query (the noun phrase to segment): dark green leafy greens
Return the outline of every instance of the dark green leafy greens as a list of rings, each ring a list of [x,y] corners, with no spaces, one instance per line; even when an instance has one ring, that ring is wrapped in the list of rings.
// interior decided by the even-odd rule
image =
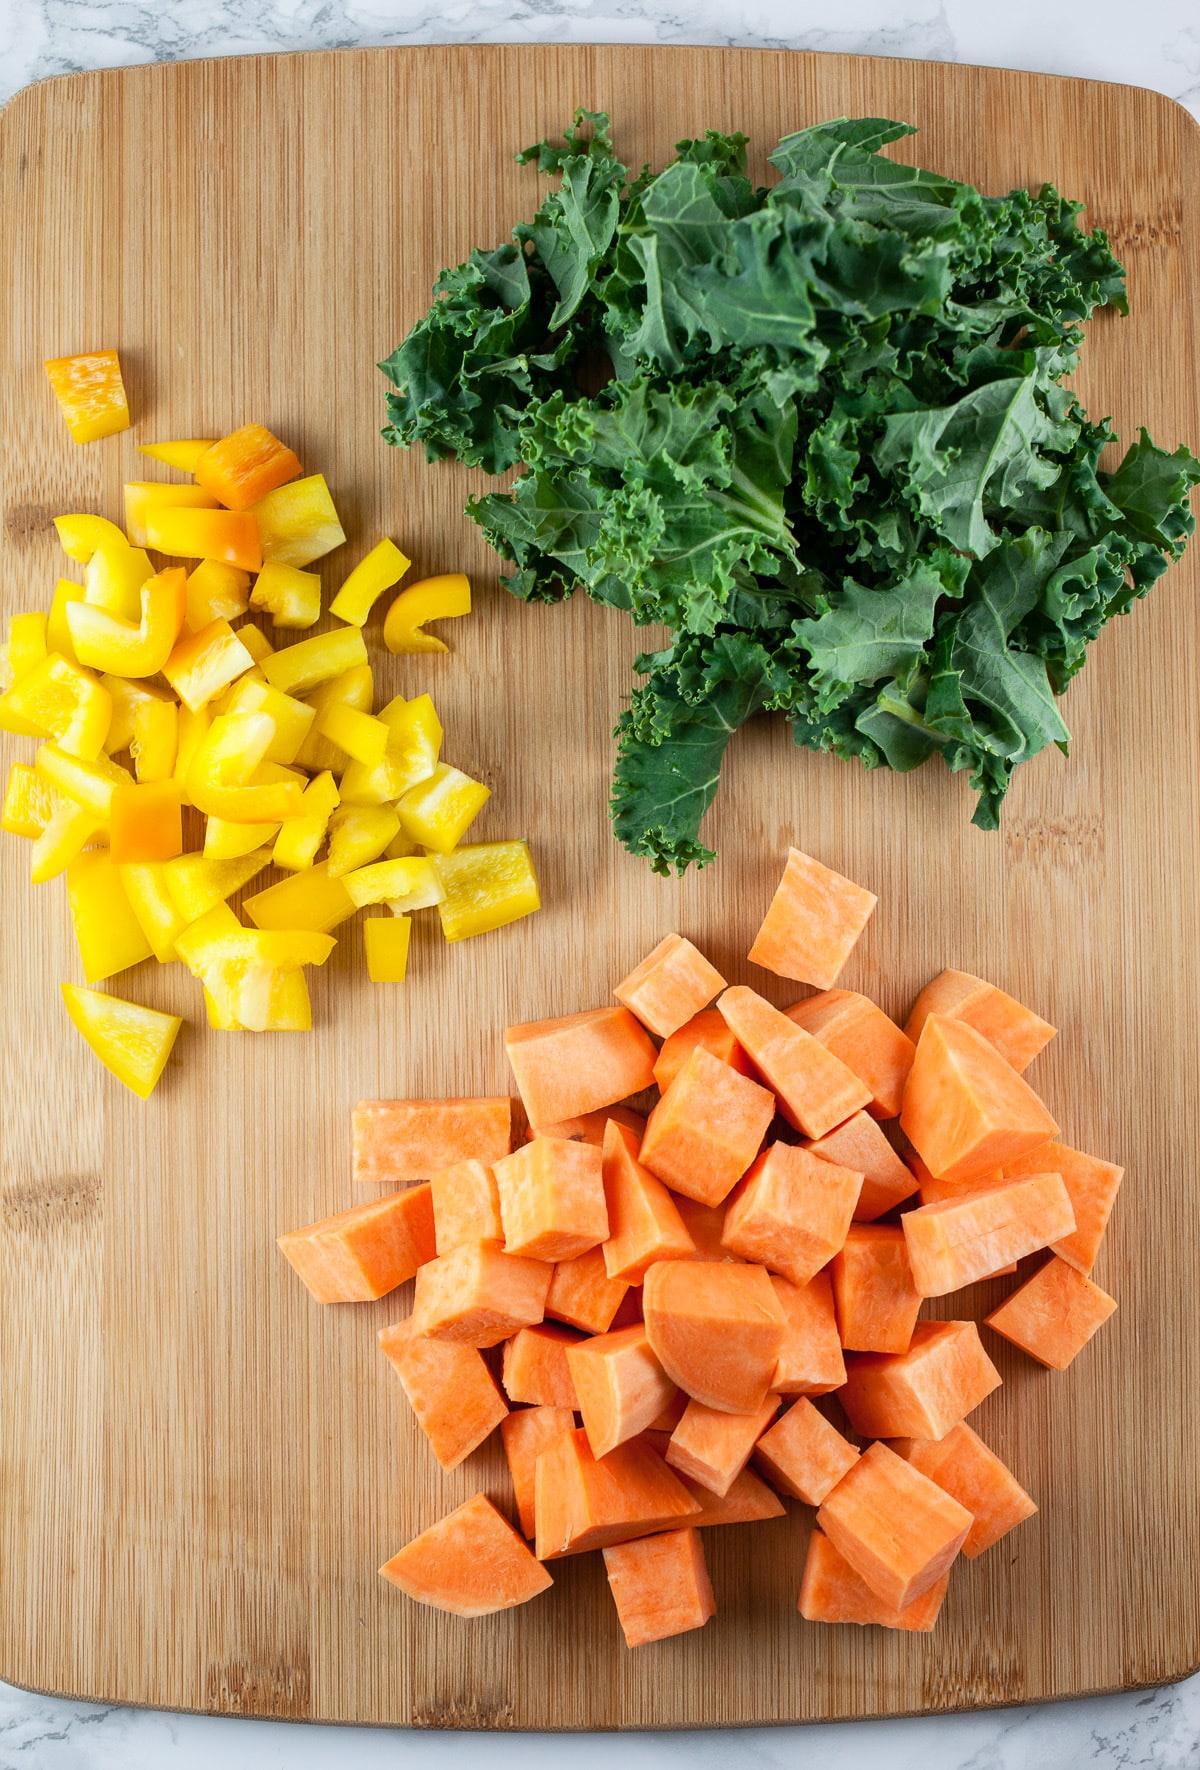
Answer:
[[[1142,431],[1113,473],[1098,467],[1111,428],[1091,421],[1062,381],[1076,365],[1084,320],[1106,304],[1125,312],[1124,275],[1103,233],[1079,228],[1079,207],[1048,187],[996,197],[880,155],[910,127],[876,118],[830,122],[784,138],[771,157],[779,182],[756,190],[745,175],[745,137],[715,134],[680,144],[670,167],[632,177],[614,154],[605,115],[581,112],[561,147],[542,142],[519,157],[561,181],[512,240],[440,275],[433,305],[389,360],[388,440],[500,473],[521,466],[512,487],[471,500],[468,511],[513,570],[506,587],[524,600],[561,600],[581,585],[591,598],[672,630],[671,645],[638,661],[643,680],[620,718],[611,814],[618,839],[662,873],[712,858],[697,836],[732,732],[763,708],[786,714],[798,744],[906,772],[938,752],[977,789],[976,824],[994,829],[1014,768],[1050,744],[1069,743],[1057,702],[1103,625],[1148,591],[1194,530],[1189,499],[1200,465],[1184,446],[1167,454]]]

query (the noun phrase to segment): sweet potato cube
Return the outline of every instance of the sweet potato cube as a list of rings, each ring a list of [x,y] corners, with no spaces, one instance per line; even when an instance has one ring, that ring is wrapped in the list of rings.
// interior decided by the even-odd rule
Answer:
[[[859,1452],[804,1396],[795,1401],[758,1441],[754,1451],[755,1463],[780,1490],[814,1507],[819,1506],[858,1458]]]
[[[353,1110],[353,1183],[397,1186],[424,1180],[462,1160],[476,1159],[489,1164],[510,1150],[511,1100],[507,1097],[491,1099],[361,1101]]]
[[[748,954],[751,961],[779,975],[824,990],[832,988],[876,904],[876,896],[797,849],[791,847],[782,879]]]
[[[651,1445],[640,1439],[618,1446],[599,1461],[592,1455],[584,1429],[579,1429],[552,1442],[537,1460],[535,1482],[536,1553],[540,1560],[575,1554],[680,1525],[701,1508]]]
[[[747,1414],[735,1414],[714,1410],[694,1400],[689,1401],[681,1419],[672,1434],[665,1454],[667,1463],[691,1481],[722,1497],[728,1492],[734,1481],[746,1466],[755,1445],[776,1414],[779,1404],[779,1396],[770,1394],[759,1409]]]
[[[530,1127],[530,1138],[541,1136],[582,1142],[602,1147],[608,1122],[614,1121],[636,1132],[639,1141],[645,1130],[645,1116],[619,1104],[550,1124]]]
[[[547,1261],[569,1260],[604,1242],[609,1232],[600,1153],[593,1145],[564,1139],[539,1137],[492,1164],[499,1194],[506,1252]]]
[[[568,1329],[542,1323],[534,1326],[520,1328],[505,1342],[502,1363],[502,1384],[511,1402],[575,1410],[578,1403],[568,1361],[568,1350],[579,1342],[577,1336]]]
[[[855,1221],[870,1223],[916,1192],[919,1184],[917,1178],[896,1153],[876,1121],[865,1111],[859,1111],[820,1139],[806,1139],[804,1146],[824,1159],[861,1173],[864,1179],[854,1214]]]
[[[664,1260],[648,1269],[643,1288],[643,1305],[648,1341],[667,1375],[690,1396],[721,1412],[750,1413],[761,1407],[767,1398],[785,1335],[786,1318],[763,1266]]]
[[[627,1646],[631,1648],[672,1637],[703,1626],[717,1611],[705,1562],[702,1540],[696,1528],[683,1528],[604,1548],[603,1554],[610,1587]]]
[[[504,1421],[509,1411],[480,1353],[472,1347],[451,1341],[432,1339],[415,1331],[411,1317],[378,1331],[379,1344],[404,1389],[417,1420],[442,1468],[454,1469]]]
[[[492,1167],[478,1160],[465,1160],[433,1174],[431,1181],[433,1212],[439,1254],[467,1242],[489,1241],[504,1242],[498,1189]]]
[[[609,1277],[640,1285],[649,1266],[659,1259],[688,1257],[696,1252],[694,1243],[666,1186],[637,1160],[642,1140],[632,1131],[615,1122],[609,1122],[602,1153],[603,1185],[610,1233],[602,1248]]]
[[[817,1039],[869,1087],[872,1097],[866,1109],[876,1118],[887,1119],[899,1116],[904,1086],[915,1055],[915,1043],[867,996],[846,990],[830,990],[801,1001],[786,1011],[789,1018]]]
[[[723,1240],[725,1247],[745,1260],[761,1263],[802,1288],[831,1259],[846,1241],[863,1176],[791,1145],[775,1142],[757,1159],[727,1205]]]
[[[552,1578],[516,1532],[481,1493],[413,1540],[380,1569],[381,1575],[417,1601],[458,1616],[475,1617],[497,1613],[528,1601],[552,1585]]]
[[[775,1111],[775,1100],[770,1092],[697,1046],[649,1117],[639,1161],[669,1187],[705,1205],[720,1205],[756,1156]]]
[[[574,1411],[550,1406],[526,1407],[509,1413],[501,1423],[501,1433],[514,1491],[522,1533],[531,1540],[535,1531],[535,1488],[536,1462],[541,1453],[558,1438],[575,1430]]]
[[[900,1611],[905,1608],[947,1573],[974,1522],[970,1512],[885,1445],[870,1444],[826,1498],[817,1512],[817,1523],[836,1548],[877,1595]]]
[[[822,1043],[748,987],[726,989],[717,1006],[759,1072],[777,1096],[779,1108],[788,1121],[808,1138],[820,1138],[871,1101],[871,1089]]]
[[[675,1397],[676,1389],[650,1346],[644,1322],[575,1343],[567,1352],[566,1358],[592,1455],[601,1457],[651,1427]]]
[[[753,1065],[734,1037],[723,1017],[716,1008],[706,1008],[694,1016],[665,1040],[659,1051],[654,1070],[654,1080],[660,1091],[664,1094],[697,1044],[742,1074],[753,1076]]]
[[[645,959],[614,988],[613,994],[657,1037],[664,1039],[677,1031],[716,997],[725,986],[725,980],[691,942],[676,933],[664,938]]]
[[[932,1014],[925,1022],[906,1087],[900,1125],[934,1176],[957,1181],[983,1174],[1016,1159],[1056,1136],[1057,1126],[1042,1102],[987,1040],[966,1023]]]
[[[736,1477],[725,1496],[718,1496],[699,1484],[682,1477],[684,1486],[701,1507],[689,1520],[690,1527],[697,1529],[720,1525],[753,1523],[785,1516],[787,1511],[774,1491],[748,1466]]]
[[[939,1440],[895,1439],[890,1448],[970,1511],[974,1521],[963,1546],[964,1556],[976,1558],[1039,1508],[1005,1465],[964,1421]]]
[[[879,1626],[913,1632],[931,1632],[948,1588],[949,1573],[944,1574],[929,1589],[900,1612],[875,1594],[820,1530],[812,1530],[797,1608],[808,1621]]]
[[[436,1251],[430,1188],[427,1184],[352,1208],[278,1237],[278,1246],[317,1301],[322,1303],[376,1300],[412,1278],[420,1266],[433,1258]]]
[[[982,1191],[1007,1184],[1003,1169],[997,1168],[963,1181],[956,1181],[934,1176],[918,1155],[910,1153],[907,1160],[918,1183],[918,1198],[921,1205],[940,1202],[949,1198],[960,1198],[970,1193]]]
[[[798,1287],[773,1274],[771,1284],[785,1317],[785,1333],[770,1388],[781,1394],[822,1395],[840,1388],[847,1376],[837,1326],[831,1282],[828,1272],[818,1272],[805,1287]]]
[[[458,1245],[419,1269],[413,1313],[415,1331],[481,1348],[495,1345],[523,1326],[535,1325],[543,1319],[545,1301],[553,1269],[548,1263],[507,1254],[488,1242]]]
[[[723,1245],[725,1214],[723,1206],[706,1206],[675,1192],[672,1198],[693,1245],[693,1251],[688,1257],[695,1260],[725,1262],[736,1259]]]
[[[594,1247],[576,1258],[555,1263],[545,1303],[545,1314],[589,1333],[600,1334],[607,1332],[626,1298],[629,1288],[626,1282],[608,1279],[602,1248]]]
[[[1049,1369],[1065,1370],[1118,1305],[1114,1299],[1067,1262],[1055,1255],[986,1318],[986,1324]]]
[[[897,1225],[853,1224],[830,1269],[842,1348],[855,1351],[903,1354],[909,1349],[923,1297],[915,1285],[903,1228]]]
[[[656,1047],[637,1019],[624,1007],[596,1009],[565,1017],[506,1028],[505,1047],[531,1125],[549,1125],[614,1104],[652,1085]]]
[[[969,1025],[987,1040],[1016,1072],[1021,1073],[1055,1035],[1057,1029],[997,987],[974,975],[950,969],[942,972],[923,989],[915,1002],[904,1031],[915,1045],[930,1015],[937,1015]]]
[[[1087,1277],[1094,1266],[1123,1175],[1122,1168],[1074,1149],[1058,1141],[1053,1141],[1027,1155],[1005,1164],[1003,1172],[1005,1180],[1040,1172],[1057,1172],[1061,1177],[1072,1203],[1076,1225],[1072,1233],[1052,1243],[1052,1251]]]
[[[918,1437],[941,1439],[1001,1383],[1000,1375],[985,1352],[974,1321],[918,1322],[906,1354],[853,1354],[847,1364],[847,1378],[838,1398],[853,1429],[861,1436],[881,1438]]]
[[[904,1213],[903,1225],[915,1286],[922,1296],[941,1296],[990,1275],[1009,1262],[1016,1261],[1074,1231],[1075,1221],[1070,1199],[1060,1175],[1041,1172]]]

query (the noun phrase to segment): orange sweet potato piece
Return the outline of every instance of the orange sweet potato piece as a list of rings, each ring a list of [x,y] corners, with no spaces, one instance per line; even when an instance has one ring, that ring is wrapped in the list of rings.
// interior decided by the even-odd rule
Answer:
[[[550,1575],[517,1533],[481,1493],[415,1538],[379,1570],[383,1576],[416,1601],[464,1618],[490,1615],[528,1601],[553,1584]]]
[[[608,1279],[602,1248],[594,1247],[576,1258],[555,1264],[545,1303],[545,1314],[591,1334],[601,1334],[608,1331],[626,1299],[629,1288],[625,1282]]]
[[[987,1190],[1006,1183],[1003,1169],[997,1168],[963,1181],[954,1181],[934,1176],[918,1155],[911,1153],[906,1158],[918,1183],[919,1204],[924,1205],[940,1202],[949,1198],[959,1198],[969,1193]]]
[[[652,1085],[656,1047],[637,1019],[624,1007],[598,1009],[560,1018],[508,1027],[505,1032],[505,1047],[531,1125],[550,1125],[612,1105]]]
[[[1055,1255],[984,1320],[988,1326],[1049,1369],[1065,1370],[1118,1305],[1114,1299],[1067,1262]]]
[[[721,1497],[728,1493],[734,1481],[746,1466],[757,1442],[771,1422],[779,1407],[779,1396],[770,1394],[759,1409],[747,1414],[736,1414],[714,1410],[694,1400],[690,1400],[679,1423],[673,1432],[666,1453],[666,1462],[689,1479]]]
[[[854,1213],[855,1221],[870,1223],[916,1192],[919,1181],[896,1153],[877,1123],[866,1111],[859,1111],[820,1139],[806,1139],[804,1145],[816,1155],[863,1174],[863,1182]]]
[[[668,1376],[690,1396],[720,1411],[749,1414],[762,1406],[769,1391],[785,1335],[786,1320],[764,1267],[740,1263],[721,1264],[679,1260],[659,1262],[648,1270],[643,1287],[643,1305],[648,1341]]]
[[[829,1623],[872,1625],[913,1632],[931,1632],[948,1588],[949,1573],[944,1574],[929,1589],[900,1612],[888,1604],[873,1592],[820,1530],[812,1530],[801,1586],[798,1609],[807,1620]]]
[[[607,1129],[603,1152],[603,1187],[607,1207],[609,1235],[602,1248],[609,1277],[640,1285],[648,1267],[659,1259],[688,1257],[696,1252],[694,1243],[666,1186],[638,1161],[641,1139],[623,1125],[612,1122]]]
[[[840,1388],[847,1376],[837,1326],[831,1282],[828,1272],[818,1272],[808,1284],[800,1288],[773,1274],[771,1284],[785,1316],[785,1334],[770,1387],[780,1394],[822,1395]]]
[[[361,1101],[353,1111],[353,1179],[355,1184],[387,1185],[392,1188],[428,1178],[460,1161],[474,1159],[490,1164],[510,1150],[511,1101],[507,1097],[490,1099]]]
[[[661,941],[646,958],[615,987],[613,993],[653,1034],[663,1040],[677,1031],[716,997],[725,986],[725,980],[691,942],[678,934],[670,934]]]
[[[828,1538],[876,1595],[898,1610],[903,1610],[947,1573],[974,1522],[970,1512],[884,1444],[870,1444],[825,1499],[817,1512],[817,1523]]]
[[[1055,1035],[1055,1028],[999,988],[971,974],[950,969],[942,972],[919,993],[905,1028],[906,1035],[916,1044],[930,1015],[937,1015],[970,1025],[991,1044],[1014,1070],[1021,1073]]]
[[[534,1326],[520,1328],[505,1342],[502,1363],[502,1384],[511,1402],[575,1410],[578,1403],[568,1361],[568,1350],[579,1343],[577,1336],[568,1329],[542,1323]]]
[[[871,1089],[818,1040],[752,990],[741,986],[725,990],[717,1006],[753,1063],[777,1097],[781,1113],[808,1138],[820,1138],[871,1101]]]
[[[627,1646],[633,1648],[700,1628],[715,1614],[716,1606],[705,1562],[702,1541],[696,1528],[684,1528],[604,1548],[603,1554],[608,1579]]]
[[[847,1379],[837,1396],[853,1429],[862,1437],[943,1437],[1001,1383],[1001,1377],[984,1350],[974,1321],[917,1322],[908,1352],[901,1354],[857,1354],[847,1360]]]
[[[682,1476],[684,1486],[700,1506],[700,1511],[689,1518],[690,1527],[698,1529],[721,1525],[752,1523],[785,1516],[786,1509],[771,1488],[747,1467],[736,1477],[725,1496],[720,1496]]]
[[[976,1558],[1039,1508],[1006,1466],[964,1421],[955,1427],[941,1441],[906,1439],[894,1440],[890,1448],[970,1511],[974,1521],[963,1546],[964,1556]]]
[[[501,1423],[501,1433],[515,1496],[522,1534],[532,1539],[535,1531],[535,1479],[537,1458],[553,1441],[575,1430],[575,1415],[571,1410],[550,1406],[535,1406],[511,1411]]]
[[[1053,1141],[1027,1155],[1005,1164],[1003,1172],[1006,1179],[1037,1172],[1057,1172],[1061,1177],[1071,1200],[1076,1222],[1075,1232],[1051,1243],[1052,1251],[1087,1277],[1094,1266],[1123,1175],[1122,1168],[1074,1149],[1058,1141]]]
[[[495,1345],[523,1326],[535,1325],[543,1319],[545,1301],[553,1269],[548,1263],[507,1254],[488,1242],[458,1245],[419,1269],[413,1312],[414,1331],[480,1348]]]
[[[859,1457],[857,1449],[805,1398],[801,1396],[757,1442],[754,1452],[755,1462],[777,1488],[809,1505],[819,1506]]]
[[[791,847],[782,879],[749,952],[750,960],[779,975],[823,989],[832,988],[876,904],[877,896],[796,849]]]
[[[786,1011],[789,1018],[820,1041],[868,1086],[872,1097],[866,1109],[876,1118],[887,1119],[898,1116],[902,1105],[903,1090],[915,1053],[915,1044],[869,997],[852,991],[830,990],[797,1003]]]
[[[607,1123],[614,1121],[636,1132],[639,1141],[645,1130],[646,1117],[620,1104],[580,1115],[552,1124],[529,1127],[529,1139],[540,1136],[578,1141],[602,1147]]]
[[[862,1183],[862,1175],[822,1159],[801,1148],[775,1142],[755,1162],[727,1204],[723,1239],[724,1247],[748,1261],[761,1263],[801,1288],[831,1260],[844,1243]]]
[[[734,1037],[723,1017],[716,1008],[705,1008],[666,1039],[659,1051],[654,1070],[654,1080],[660,1091],[664,1094],[697,1044],[701,1045],[715,1057],[728,1064],[740,1073],[753,1077],[753,1065]]]
[[[682,1391],[676,1389],[671,1400],[651,1422],[646,1429],[647,1433],[661,1432],[666,1434],[668,1439],[681,1419],[691,1399]],[[665,1456],[665,1444],[663,1450]]]
[[[480,1353],[472,1347],[450,1341],[433,1339],[416,1332],[411,1317],[379,1330],[379,1345],[402,1384],[419,1424],[443,1469],[454,1469],[506,1419],[508,1409]]]
[[[677,1193],[672,1195],[675,1206],[693,1243],[694,1252],[688,1257],[695,1260],[725,1262],[732,1261],[735,1257],[723,1245],[725,1215],[723,1206],[707,1206]]]
[[[499,1194],[506,1252],[547,1261],[569,1260],[604,1242],[609,1232],[600,1151],[586,1143],[540,1136],[492,1164]]]
[[[1074,1231],[1075,1220],[1070,1198],[1059,1174],[1041,1172],[904,1213],[903,1226],[914,1282],[921,1296],[941,1296],[996,1273],[1001,1266],[1021,1258]]]
[[[428,1184],[355,1207],[280,1236],[276,1243],[318,1303],[367,1301],[378,1299],[413,1277],[419,1267],[434,1257],[436,1251],[430,1189]]]
[[[455,1164],[433,1175],[430,1183],[438,1253],[444,1253],[465,1242],[504,1241],[499,1196],[494,1173],[490,1166],[478,1160],[467,1160]]]
[[[830,1268],[841,1344],[847,1350],[900,1354],[908,1351],[923,1297],[914,1283],[903,1227],[880,1224],[854,1224]]]
[[[535,1481],[536,1551],[539,1561],[574,1554],[678,1526],[701,1508],[653,1448],[641,1438],[618,1446],[599,1461],[592,1455],[584,1429],[578,1429],[552,1442],[537,1459]]]
[[[302,474],[302,465],[296,454],[261,424],[248,424],[214,443],[200,456],[194,471],[195,482],[218,499],[228,510],[244,511],[268,493]]]
[[[1057,1126],[1042,1102],[982,1034],[964,1022],[931,1014],[925,1021],[907,1084],[899,1123],[934,1176],[957,1181],[981,1175],[1023,1155],[1056,1136]]]
[[[775,1099],[769,1091],[717,1059],[698,1044],[650,1115],[640,1152],[640,1162],[675,1191],[711,1207],[721,1203],[756,1156],[775,1111]]]
[[[640,1323],[575,1343],[566,1355],[579,1409],[593,1456],[602,1457],[651,1427],[673,1400],[676,1390],[650,1346],[644,1324]]]

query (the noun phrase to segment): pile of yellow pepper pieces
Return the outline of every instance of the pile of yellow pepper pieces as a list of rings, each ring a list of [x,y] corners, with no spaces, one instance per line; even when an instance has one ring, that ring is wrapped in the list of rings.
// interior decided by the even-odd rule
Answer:
[[[366,905],[391,911],[364,924],[368,973],[377,982],[404,979],[413,910],[436,906],[448,941],[497,928],[540,907],[536,877],[523,840],[459,846],[490,789],[440,759],[443,730],[428,694],[374,708],[374,683],[362,629],[379,596],[399,583],[410,563],[390,539],[379,542],[347,577],[328,608],[341,625],[277,650],[248,616],[266,615],[277,629],[308,629],[322,616],[321,577],[305,568],[346,540],[328,486],[266,429],[250,423],[226,437],[146,445],[142,453],[191,476],[191,483],[137,482],[125,485],[125,529],[98,515],[64,515],[54,522],[65,554],[83,568],[83,581],[60,577],[48,611],[13,614],[0,656],[0,729],[40,741],[34,760],[11,765],[0,828],[32,840],[31,879],[40,884],[63,873],[85,977],[90,986],[149,958],[182,961],[201,982],[210,1025],[225,1030],[307,1030],[313,1022],[303,967],[323,964],[335,945],[330,932]],[[70,1017],[112,1071],[144,1098],[156,1084],[180,1026],[179,1018],[67,983],[62,986]],[[85,442],[129,425],[115,352],[46,364],[73,436]],[[468,579],[449,573],[402,590],[387,613],[383,640],[392,653],[448,650],[423,624],[470,611]],[[245,900],[246,927],[227,900],[272,863],[286,876]],[[155,568],[148,552],[199,563]]]

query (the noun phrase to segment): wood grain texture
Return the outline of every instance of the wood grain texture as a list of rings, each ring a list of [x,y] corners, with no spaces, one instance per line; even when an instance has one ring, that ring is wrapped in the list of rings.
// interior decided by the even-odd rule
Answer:
[[[378,438],[384,388],[374,368],[424,308],[433,275],[532,210],[540,180],[511,150],[564,124],[577,103],[611,110],[626,160],[663,162],[676,138],[714,126],[751,134],[757,173],[779,133],[843,112],[885,114],[919,123],[916,159],[995,191],[1052,178],[1109,230],[1129,268],[1132,317],[1095,323],[1079,380],[1088,405],[1169,445],[1200,439],[1200,137],[1182,109],[1146,91],[994,71],[804,54],[576,47],[383,50],[155,67],[61,78],[22,92],[0,119],[3,609],[46,605],[59,565],[49,516],[82,507],[117,514],[122,479],[155,475],[133,443],[265,421],[329,478],[352,541],[326,565],[331,584],[385,531],[429,570],[468,568],[480,590],[449,659],[376,659],[386,692],[432,690],[448,729],[448,755],[494,787],[479,835],[529,834],[547,902],[540,917],[452,949],[422,924],[404,989],[372,990],[353,929],[312,985],[319,1030],[307,1038],[210,1034],[183,968],[140,967],[116,987],[190,1018],[163,1085],[143,1107],[87,1058],[59,1008],[57,981],[78,976],[61,882],[32,891],[20,843],[3,843],[0,1459],[0,1676],[106,1701],[440,1728],[613,1727],[770,1722],[1002,1704],[1176,1679],[1200,1662],[1200,1469],[1193,1427],[1200,1395],[1200,1243],[1191,1116],[1200,1097],[1196,550],[1134,615],[1106,631],[1065,706],[1076,744],[1020,769],[999,836],[973,830],[966,783],[931,767],[905,779],[795,752],[783,723],[762,720],[736,740],[709,833],[721,861],[679,883],[658,880],[614,845],[605,818],[611,730],[642,637],[581,598],[565,609],[523,608],[491,588],[496,564],[459,511],[471,475],[387,450]],[[743,957],[792,840],[879,892],[881,905],[844,978],[898,1014],[943,963],[988,974],[1063,1028],[1033,1072],[1073,1141],[1129,1167],[1098,1277],[1122,1308],[1065,1378],[989,1341],[1006,1380],[974,1421],[1037,1497],[1041,1513],[998,1551],[956,1569],[942,1623],[930,1638],[805,1625],[795,1610],[809,1514],[712,1535],[710,1556],[720,1615],[705,1631],[632,1655],[623,1648],[598,1557],[558,1564],[554,1591],[521,1611],[472,1625],[415,1608],[376,1577],[400,1543],[480,1487],[508,1504],[498,1445],[445,1477],[428,1454],[374,1337],[409,1301],[318,1310],[274,1251],[277,1233],[350,1203],[347,1114],[357,1097],[503,1091],[503,1023],[592,1006],[670,928],[693,936],[731,980],[764,982]],[[43,356],[119,346],[137,419],[134,433],[82,450],[72,446],[42,379]],[[970,1298],[978,1315],[1005,1290],[991,1283]]]

